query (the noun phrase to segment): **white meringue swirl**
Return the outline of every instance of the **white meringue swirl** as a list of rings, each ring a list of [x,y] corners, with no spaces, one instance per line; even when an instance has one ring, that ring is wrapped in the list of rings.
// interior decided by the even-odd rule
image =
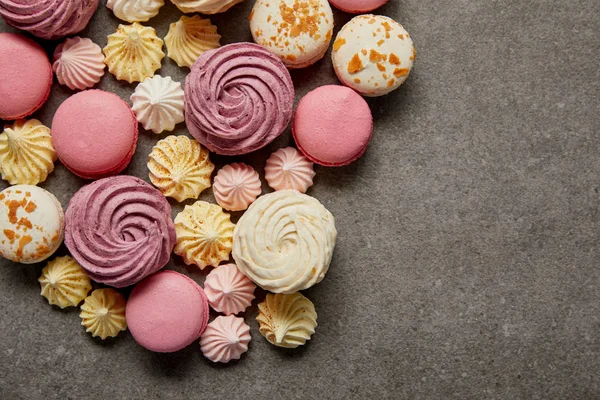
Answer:
[[[164,0],[108,0],[106,6],[111,9],[116,17],[127,22],[142,22],[147,21],[158,14],[160,9],[164,4]]]
[[[181,11],[185,13],[198,12],[204,14],[214,14],[221,13],[226,11],[233,6],[243,1],[244,0],[172,0],[173,4],[175,4]]]
[[[285,190],[271,193],[258,198],[238,221],[234,231],[233,256],[239,269],[259,286],[274,293],[291,293],[309,288],[323,279],[330,265],[337,236],[333,215],[316,199],[293,190]]]
[[[171,77],[164,77],[156,75],[151,78],[147,78],[136,87],[135,91],[130,98],[132,102],[132,109],[135,114],[138,121],[143,125],[144,129],[152,131],[157,134],[167,131],[172,131],[175,127],[175,125],[184,121],[184,94],[181,83],[173,81]]]

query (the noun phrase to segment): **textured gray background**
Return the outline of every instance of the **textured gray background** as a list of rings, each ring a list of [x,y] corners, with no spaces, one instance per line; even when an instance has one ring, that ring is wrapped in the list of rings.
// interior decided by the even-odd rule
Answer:
[[[364,157],[347,168],[318,168],[315,186],[308,192],[323,202],[335,215],[340,238],[327,279],[305,293],[316,304],[319,324],[316,334],[306,347],[288,351],[271,346],[258,333],[255,306],[245,315],[254,335],[248,352],[241,360],[222,367],[205,360],[196,344],[176,354],[153,354],[136,345],[129,332],[102,343],[84,332],[75,309],[64,311],[49,306],[39,294],[37,278],[43,265],[29,266],[0,262],[0,399],[154,399],[215,398],[282,399],[294,398],[493,399],[600,399],[600,278],[599,259],[600,81],[600,3],[596,0],[461,0],[437,2],[392,0],[378,12],[399,20],[413,36],[418,52],[416,67],[406,85],[391,95],[370,101],[375,121],[375,135]],[[250,39],[246,20],[253,2],[248,0],[227,13],[211,18],[227,43]],[[337,83],[328,58],[309,69],[293,73],[298,98],[319,85]],[[59,165],[44,186],[54,193],[64,205],[83,182]],[[84,35],[103,45],[119,23],[103,2]],[[146,156],[159,136],[142,131],[134,161],[125,172],[147,179]],[[56,107],[72,92],[55,84],[50,102],[34,115],[49,125]],[[162,38],[180,14],[170,3],[150,22]],[[270,151],[293,142],[289,131],[268,148],[241,159],[261,170]],[[106,75],[100,86],[127,99],[134,87]],[[183,81],[186,72],[166,58],[160,73]],[[347,14],[336,12],[336,30],[350,18]],[[206,275],[188,267],[188,274],[201,283]],[[179,258],[169,268],[187,271]],[[212,157],[219,165],[231,159]],[[175,133],[186,133],[183,123]],[[209,190],[201,199],[213,199]],[[11,30],[0,22],[0,31]]]

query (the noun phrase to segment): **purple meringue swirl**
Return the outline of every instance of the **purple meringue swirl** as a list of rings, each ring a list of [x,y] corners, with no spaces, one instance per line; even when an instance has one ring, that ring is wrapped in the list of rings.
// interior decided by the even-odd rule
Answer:
[[[176,240],[175,229],[171,217],[171,208],[168,202],[160,192],[139,178],[128,176],[116,176],[99,180],[83,187],[72,197],[65,216],[65,244],[73,256],[93,280],[119,288],[134,284],[163,267],[168,262]]]
[[[27,31],[40,38],[52,40],[77,33],[85,28],[98,6],[100,0],[0,0],[0,14],[8,24],[20,29]]]
[[[250,43],[236,43],[203,53],[194,64],[185,82],[185,100],[186,124],[191,134],[202,144],[215,153],[226,155],[234,155],[245,154],[263,147],[271,142],[285,130],[291,118],[294,99],[294,88],[289,72],[280,60],[261,46]]]

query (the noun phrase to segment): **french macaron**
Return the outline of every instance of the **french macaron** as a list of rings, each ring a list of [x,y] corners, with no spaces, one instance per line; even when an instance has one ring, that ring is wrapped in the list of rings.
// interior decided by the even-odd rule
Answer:
[[[37,263],[50,257],[58,248],[62,242],[64,234],[64,213],[61,205],[54,195],[42,188],[31,185],[14,185],[0,192],[0,230],[2,234],[0,238],[0,255],[12,261],[27,264]]]
[[[326,166],[341,166],[349,164],[363,155],[371,138],[373,129],[372,115],[369,107],[365,100],[353,90],[344,86],[332,85],[326,85],[311,91],[300,100],[293,119],[292,132],[299,150],[309,159],[318,164]]]
[[[52,70],[49,58],[41,46],[23,35],[11,33],[0,33],[0,100],[0,119],[7,120],[16,120],[30,115],[41,107],[49,97],[53,79]]]
[[[209,316],[209,308],[208,301],[203,289],[189,277],[174,271],[167,270],[155,273],[136,285],[129,298],[126,309],[126,319],[129,330],[138,344],[151,351],[165,353],[178,351],[186,347],[199,338],[206,328]]]
[[[96,179],[117,174],[127,167],[134,153],[138,137],[138,123],[134,114],[128,104],[115,94],[99,90],[88,90],[76,94],[68,98],[58,107],[52,122],[52,140],[59,159],[66,167],[78,176],[89,179]]]
[[[329,0],[330,4],[343,11],[354,14],[359,14],[369,12],[381,7],[386,4],[389,0]]]

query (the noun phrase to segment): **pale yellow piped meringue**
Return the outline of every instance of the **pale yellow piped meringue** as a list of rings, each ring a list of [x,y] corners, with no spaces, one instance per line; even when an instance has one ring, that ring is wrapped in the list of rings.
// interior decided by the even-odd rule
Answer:
[[[88,293],[92,288],[90,279],[81,266],[70,255],[53,259],[43,268],[42,273],[38,280],[41,286],[41,295],[45,297],[50,304],[58,306],[63,309],[67,307],[75,307],[86,298]]]
[[[198,12],[204,14],[214,14],[221,13],[226,11],[233,6],[237,4],[242,2],[244,0],[171,0],[181,11],[185,13]]]
[[[220,206],[202,201],[198,201],[191,205],[186,206],[183,211],[178,214],[174,220],[177,238],[176,245],[174,249],[175,254],[180,255],[186,264],[195,264],[202,270],[207,266],[218,266],[220,262],[228,260],[232,249],[234,224],[230,220],[230,215],[224,212]]]
[[[170,28],[164,40],[167,48],[168,57],[174,60],[179,67],[191,67],[193,64],[202,53],[220,47],[220,40],[221,36],[217,33],[217,27],[211,24],[211,20],[203,19],[196,14],[192,17],[182,16],[178,22],[170,24]]]
[[[110,73],[120,80],[124,80],[130,83],[135,82],[140,82],[149,77],[153,76],[156,70],[160,69],[162,60],[164,56],[162,49],[163,41],[157,37],[155,29],[150,27],[143,26],[136,22],[130,25],[120,25],[115,33],[108,36],[108,42],[106,46],[103,50],[105,55],[105,62],[108,67]]]
[[[7,180],[11,185],[20,184],[26,184],[35,185],[46,180],[48,175],[54,170],[54,161],[58,158],[52,143],[51,130],[36,119],[30,120],[18,120],[12,125],[6,125],[0,136],[0,169],[3,179]]]
[[[317,324],[317,314],[313,303],[307,298],[300,293],[284,294],[273,294],[269,293],[264,301],[258,305],[259,313],[256,319],[259,323],[259,328],[260,332],[268,341],[276,346],[288,348],[295,348],[306,343],[315,332]]]
[[[200,193],[211,186],[211,175],[214,169],[214,165],[209,158],[209,152],[196,141],[182,135],[183,136],[169,136],[156,144],[149,156],[147,165],[150,172],[149,177],[151,182],[166,196],[171,197],[180,202],[190,198],[197,199]]]
[[[85,300],[81,307],[80,317],[82,320],[81,324],[86,327],[86,332],[91,333],[95,337],[99,337],[104,340],[108,337],[116,337],[120,331],[126,330],[127,326],[125,317],[126,301],[124,296],[114,289],[108,288],[94,290]]]

